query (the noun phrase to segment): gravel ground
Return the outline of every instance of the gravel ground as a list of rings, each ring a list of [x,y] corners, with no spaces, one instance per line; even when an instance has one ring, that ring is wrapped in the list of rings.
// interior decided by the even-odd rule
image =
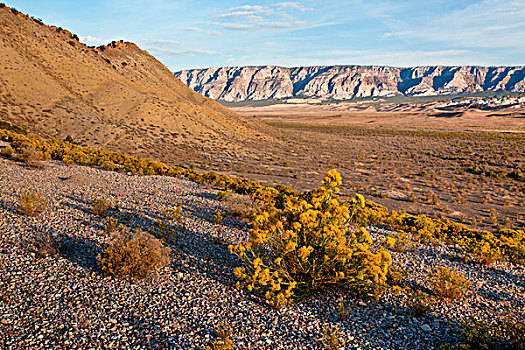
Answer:
[[[424,289],[424,280],[433,266],[450,266],[464,273],[474,283],[469,294],[462,301],[450,303],[438,302],[425,316],[415,317],[406,305],[406,296],[387,293],[377,302],[360,299],[340,289],[324,291],[303,302],[278,310],[271,309],[256,294],[236,290],[232,270],[237,262],[228,252],[227,245],[245,241],[248,229],[247,225],[226,215],[223,225],[217,225],[212,218],[216,210],[227,211],[225,204],[214,199],[215,189],[182,179],[154,176],[131,176],[88,167],[66,166],[58,162],[47,162],[43,169],[30,169],[9,160],[0,159],[0,347],[7,349],[97,349],[101,348],[138,349],[204,349],[214,341],[217,324],[227,321],[231,326],[236,349],[322,349],[323,328],[337,326],[341,332],[345,349],[431,349],[457,338],[460,320],[473,314],[488,321],[511,315],[525,320],[525,268],[506,264],[484,267],[464,263],[457,249],[440,245],[417,247],[414,252],[392,253],[394,262],[402,262],[409,270],[406,284]],[[105,277],[97,266],[97,256],[110,238],[102,229],[102,218],[92,214],[90,201],[96,198],[119,201],[119,208],[108,213],[130,227],[146,230],[161,216],[161,211],[174,206],[174,201],[183,200],[183,221],[179,226],[176,242],[171,245],[171,263],[153,281],[132,283]],[[48,201],[50,208],[36,219],[24,216],[17,212],[19,194],[26,189],[37,189]],[[62,243],[59,255],[40,258],[33,247],[36,240],[47,235]],[[337,303],[343,301],[349,312],[345,320],[338,320]],[[372,237],[378,238],[390,232],[370,227]]]

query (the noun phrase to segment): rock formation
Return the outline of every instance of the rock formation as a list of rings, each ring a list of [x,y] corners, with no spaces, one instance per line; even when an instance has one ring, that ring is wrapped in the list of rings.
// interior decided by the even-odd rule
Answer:
[[[373,66],[350,66],[319,66],[290,68],[275,66],[228,67],[186,70],[175,73],[184,83],[194,90],[212,99],[232,102],[237,101],[275,99],[296,97],[300,98],[347,99],[362,97],[403,95],[410,96],[438,95],[490,91],[525,92],[525,67],[431,66],[408,68]]]

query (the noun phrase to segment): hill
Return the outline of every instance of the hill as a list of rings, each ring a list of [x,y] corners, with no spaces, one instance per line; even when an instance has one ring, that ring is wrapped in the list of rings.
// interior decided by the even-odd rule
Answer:
[[[79,42],[78,37],[63,29],[46,25],[9,7],[1,7],[0,15],[0,120],[27,127],[29,131],[43,136],[61,139],[69,135],[76,141],[87,145],[117,150],[170,162],[184,162],[188,157],[194,159],[205,158],[202,154],[204,148],[207,156],[222,153],[232,149],[249,149],[248,143],[258,143],[267,138],[256,124],[249,122],[211,99],[202,96],[186,87],[158,60],[132,43],[120,41],[94,49]]]
[[[462,93],[497,92],[525,92],[525,67],[431,66],[406,68],[377,66],[349,66],[316,66],[291,68],[276,66],[225,67],[202,69],[184,70],[175,73],[183,82],[196,91],[210,98],[230,102],[253,100],[280,99],[297,97],[302,98],[316,98],[341,100],[377,96],[416,96],[445,95]]]

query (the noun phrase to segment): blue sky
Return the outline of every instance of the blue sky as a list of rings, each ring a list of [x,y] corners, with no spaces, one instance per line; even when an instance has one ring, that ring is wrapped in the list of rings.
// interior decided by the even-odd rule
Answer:
[[[431,65],[525,65],[525,0],[422,0],[396,0],[392,1],[366,0],[241,1],[161,0],[74,0],[1,0],[25,13],[43,19],[46,24],[61,26],[79,35],[82,41],[90,45],[98,45],[121,39],[134,42],[152,54],[172,70],[218,66],[257,65],[269,64],[289,66],[346,64],[404,66]]]

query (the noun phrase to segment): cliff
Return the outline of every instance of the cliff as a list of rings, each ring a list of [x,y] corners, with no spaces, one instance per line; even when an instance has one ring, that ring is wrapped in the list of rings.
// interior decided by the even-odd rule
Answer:
[[[213,99],[231,102],[235,101],[276,99],[296,97],[302,98],[347,99],[362,97],[403,95],[408,96],[442,95],[456,93],[469,93],[487,91],[525,92],[525,67],[430,66],[407,68],[372,66],[319,66],[290,68],[275,66],[249,66],[245,67],[228,67],[186,70],[174,73],[178,78],[195,91]]]

